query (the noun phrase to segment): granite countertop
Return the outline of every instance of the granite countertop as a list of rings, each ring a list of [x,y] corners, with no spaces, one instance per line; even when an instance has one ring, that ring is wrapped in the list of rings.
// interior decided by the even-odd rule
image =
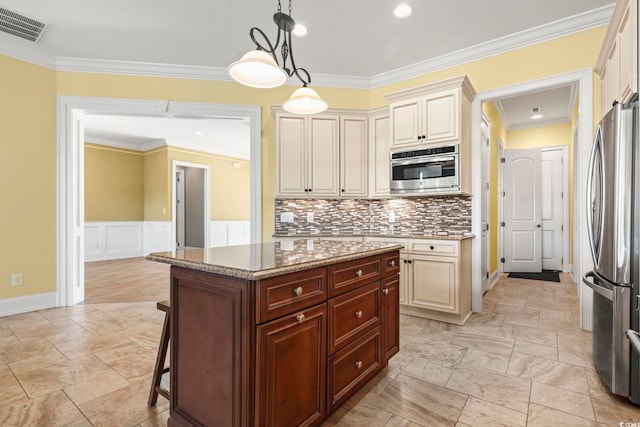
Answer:
[[[421,239],[442,240],[455,240],[459,241],[468,239],[475,238],[474,234],[470,233],[438,235],[413,234],[391,233],[375,233],[353,234],[287,234],[277,233],[273,235],[274,238],[288,238],[295,237],[303,239],[315,238],[318,239],[326,237],[353,237],[360,238],[364,237],[375,238]]]
[[[190,249],[149,254],[146,259],[195,270],[220,274],[237,278],[252,280],[262,279],[345,261],[357,259],[401,249],[401,245],[390,243],[381,243],[341,242],[302,239],[293,241],[279,242],[200,249]]]

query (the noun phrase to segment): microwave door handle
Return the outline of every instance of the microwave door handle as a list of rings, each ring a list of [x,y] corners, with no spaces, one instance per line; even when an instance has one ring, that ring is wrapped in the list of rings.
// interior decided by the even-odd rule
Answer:
[[[598,264],[597,255],[600,251],[596,251],[593,230],[593,203],[592,199],[593,185],[593,174],[595,169],[596,155],[602,138],[600,125],[598,125],[589,163],[587,185],[587,228],[591,251],[593,260],[596,265]],[[600,182],[600,191],[603,192],[603,183]],[[601,166],[601,175],[603,171]],[[603,176],[600,176],[602,182]],[[600,206],[600,210],[604,207]],[[602,224],[600,224],[600,228],[602,228]]]
[[[443,162],[456,160],[452,155],[451,157],[444,157],[430,158],[426,159],[424,158],[420,158],[408,160],[399,161],[393,160],[392,163],[393,166],[401,166],[426,163],[426,164]]]

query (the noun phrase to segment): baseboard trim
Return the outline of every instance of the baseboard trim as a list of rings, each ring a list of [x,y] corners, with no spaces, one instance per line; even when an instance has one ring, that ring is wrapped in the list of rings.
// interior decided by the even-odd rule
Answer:
[[[51,292],[49,293],[45,293],[6,299],[0,299],[0,317],[29,312],[56,307],[57,303],[56,292]]]
[[[497,270],[489,277],[488,282],[489,282],[488,289],[486,290],[491,290],[497,283],[499,279],[499,274],[500,274],[499,270]]]

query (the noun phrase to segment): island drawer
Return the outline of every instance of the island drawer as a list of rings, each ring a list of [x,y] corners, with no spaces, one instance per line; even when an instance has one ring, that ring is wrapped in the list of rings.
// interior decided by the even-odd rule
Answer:
[[[381,255],[377,255],[369,257],[340,263],[329,266],[329,296],[333,297],[358,288],[363,285],[379,279],[381,276]]]
[[[384,276],[390,276],[388,275],[398,274],[400,270],[400,264],[399,251],[387,253],[382,255],[382,272]]]
[[[323,302],[327,299],[327,270],[324,266],[323,267],[292,273],[281,276],[260,280],[257,284],[256,294],[257,302],[257,314],[258,323],[262,323]]]
[[[380,327],[377,326],[355,341],[329,358],[327,367],[328,379],[327,383],[328,409],[330,413],[343,403],[382,368]]]
[[[380,283],[377,281],[359,289],[352,291],[329,300],[328,332],[329,354],[333,354],[337,350],[343,347],[364,331],[375,325],[379,325],[381,316],[380,310],[381,292]]]

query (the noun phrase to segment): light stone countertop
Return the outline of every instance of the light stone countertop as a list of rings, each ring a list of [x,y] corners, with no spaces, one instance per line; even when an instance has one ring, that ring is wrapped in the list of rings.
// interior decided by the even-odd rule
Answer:
[[[401,245],[390,243],[381,243],[343,242],[301,239],[292,241],[221,247],[202,249],[190,249],[149,254],[146,259],[195,270],[219,274],[242,279],[256,280],[352,260],[402,249]]]
[[[475,238],[475,235],[470,233],[459,234],[437,235],[409,234],[385,234],[367,233],[365,234],[274,234],[273,238],[289,238],[312,239],[319,239],[329,237],[342,237],[346,238],[350,237],[359,238],[387,238],[410,239],[450,240],[460,241]]]

